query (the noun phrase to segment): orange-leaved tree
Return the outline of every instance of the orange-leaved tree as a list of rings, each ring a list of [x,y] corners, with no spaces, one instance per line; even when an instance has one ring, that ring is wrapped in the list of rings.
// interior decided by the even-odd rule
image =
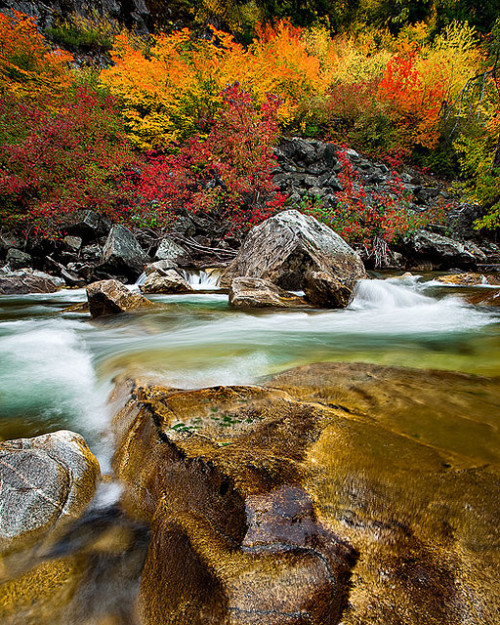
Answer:
[[[13,10],[12,15],[0,14],[0,94],[26,98],[32,100],[58,97],[64,95],[69,87],[75,82],[67,64],[72,60],[72,55],[59,49],[51,50],[37,29],[35,19]]]
[[[406,141],[409,145],[417,144],[430,148],[435,147],[439,138],[439,115],[443,101],[444,92],[442,83],[438,82],[431,84],[424,82],[422,73],[417,66],[421,59],[416,48],[410,45],[402,44],[399,52],[392,56],[388,63],[382,80],[379,85],[378,96],[382,102],[387,102],[390,106],[390,113],[396,124],[404,130]]]

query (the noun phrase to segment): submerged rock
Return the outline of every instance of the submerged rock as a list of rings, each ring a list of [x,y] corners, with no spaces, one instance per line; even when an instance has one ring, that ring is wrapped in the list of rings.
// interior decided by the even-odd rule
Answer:
[[[499,380],[451,373],[428,372],[355,364],[318,364],[292,370],[270,380],[265,388],[253,386],[221,387],[190,391],[165,388],[147,380],[125,381],[116,394],[123,393],[127,404],[113,420],[118,446],[114,462],[116,472],[126,485],[124,504],[130,513],[151,523],[152,538],[142,577],[139,606],[144,625],[180,623],[246,625],[344,624],[349,625],[437,625],[495,623],[500,609],[498,570],[500,563],[500,535],[497,518],[500,489],[500,454],[496,427]]]
[[[283,289],[292,290],[305,290],[305,276],[308,271],[319,271],[337,279],[349,288],[353,287],[356,281],[367,276],[360,256],[337,234],[329,227],[319,222],[313,217],[304,215],[295,210],[290,210],[278,214],[250,230],[238,254],[221,276],[221,286],[227,286],[236,277],[250,277],[267,279]]]
[[[0,518],[0,553],[4,555],[11,551],[29,546],[48,533],[52,533],[80,515],[90,502],[94,494],[97,480],[100,474],[98,462],[87,446],[82,437],[75,433],[67,431],[59,431],[54,433],[27,439],[10,440],[0,443],[0,498],[2,502]]]
[[[154,307],[155,305],[141,295],[130,291],[129,289],[117,280],[105,280],[91,283],[87,288],[88,305],[91,316],[94,318],[121,313],[135,311],[146,308]]]
[[[461,286],[472,286],[488,284],[493,285],[500,285],[500,277],[496,275],[485,275],[477,273],[464,273],[460,274],[454,274],[436,277],[436,280],[445,284]]]
[[[321,407],[300,405],[286,393],[254,387],[220,387],[189,392],[181,392],[154,386],[131,385],[130,401],[113,422],[119,442],[114,464],[117,474],[127,486],[124,502],[129,512],[151,522],[152,537],[142,577],[139,606],[144,624],[170,623],[291,624],[300,621],[320,625],[338,622],[347,594],[349,572],[355,559],[355,552],[317,519],[312,499],[300,484],[300,463],[306,456],[307,448],[320,433],[327,411]]]
[[[232,280],[229,292],[229,302],[231,306],[239,308],[262,308],[267,307],[286,308],[309,307],[308,303],[302,297],[284,290],[278,287],[268,280],[258,278],[240,277]]]
[[[65,286],[65,280],[55,277],[40,271],[27,268],[14,271],[0,271],[0,295],[17,295],[33,293],[53,293]]]
[[[466,297],[466,301],[472,304],[477,305],[496,306],[500,306],[500,289],[492,289],[494,290],[489,290],[479,293],[475,293]]]

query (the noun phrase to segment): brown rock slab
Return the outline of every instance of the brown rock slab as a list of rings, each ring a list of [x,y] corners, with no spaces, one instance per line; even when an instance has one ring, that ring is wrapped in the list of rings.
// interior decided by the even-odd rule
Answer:
[[[355,559],[355,552],[320,523],[316,516],[312,500],[300,484],[300,463],[308,446],[319,433],[327,411],[320,407],[302,406],[285,393],[252,387],[221,387],[189,392],[130,385],[131,397],[113,424],[120,442],[114,469],[127,486],[125,501],[128,511],[151,521],[152,537],[141,581],[140,612],[145,624],[181,622],[274,625],[298,623],[329,624],[337,623],[345,602],[350,569]]]
[[[229,292],[229,302],[231,306],[239,308],[266,308],[270,307],[279,308],[286,308],[309,307],[309,305],[304,298],[284,290],[278,287],[268,280],[258,278],[240,277],[232,280]]]
[[[91,316],[95,318],[127,312],[132,312],[156,306],[151,302],[141,295],[130,291],[120,282],[116,280],[104,280],[90,284],[87,288],[88,305]]]
[[[156,623],[295,625],[306,623],[354,625],[473,625],[496,622],[500,609],[500,533],[497,520],[500,495],[500,449],[497,422],[500,379],[357,364],[327,363],[297,368],[275,377],[265,386],[217,387],[192,391],[165,388],[147,380],[124,381],[121,388],[125,405],[113,422],[118,445],[114,463],[116,472],[126,485],[124,504],[131,514],[151,523],[152,538],[142,577],[139,607],[145,625]]]
[[[500,277],[492,274],[488,275],[485,275],[477,273],[461,273],[459,274],[453,274],[437,277],[436,281],[446,284],[461,286],[475,286],[485,284],[496,285],[500,285]]]

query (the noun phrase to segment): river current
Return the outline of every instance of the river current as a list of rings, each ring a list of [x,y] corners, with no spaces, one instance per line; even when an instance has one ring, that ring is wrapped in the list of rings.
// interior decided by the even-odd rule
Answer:
[[[492,309],[473,307],[458,296],[462,289],[443,286],[431,279],[408,276],[360,281],[353,301],[347,309],[336,311],[238,311],[228,307],[227,296],[219,293],[157,296],[151,298],[165,305],[158,311],[93,321],[87,315],[64,312],[65,307],[86,300],[85,290],[64,290],[54,294],[1,297],[0,305],[0,437],[4,439],[36,435],[59,429],[71,429],[82,434],[98,457],[104,473],[109,469],[112,447],[108,432],[111,413],[108,398],[114,376],[126,370],[160,376],[166,384],[181,388],[197,388],[214,385],[258,383],[273,374],[295,366],[322,361],[372,362],[386,365],[461,371],[490,376],[500,374],[500,315]],[[207,282],[191,276],[192,283],[201,288],[214,285],[213,279]]]

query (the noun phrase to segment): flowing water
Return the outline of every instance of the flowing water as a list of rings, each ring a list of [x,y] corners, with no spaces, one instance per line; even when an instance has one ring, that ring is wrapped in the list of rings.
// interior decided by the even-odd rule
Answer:
[[[126,370],[160,376],[166,384],[182,388],[198,388],[212,385],[257,383],[271,375],[298,365],[323,361],[367,362],[430,369],[454,370],[490,376],[500,375],[500,315],[495,310],[468,305],[458,296],[463,290],[410,276],[360,281],[352,305],[343,311],[237,311],[228,306],[227,296],[220,293],[154,296],[150,298],[165,305],[157,311],[93,321],[85,314],[64,312],[65,307],[86,300],[85,290],[67,290],[48,295],[6,296],[0,298],[0,438],[5,439],[36,435],[60,429],[70,429],[82,434],[100,461],[103,473],[109,471],[112,447],[109,431],[111,411],[107,401],[114,376]],[[204,274],[188,274],[191,284],[199,289],[217,288],[217,277]]]
[[[219,293],[157,296],[151,298],[166,305],[154,313],[119,316],[108,320],[91,321],[87,315],[62,312],[70,304],[85,301],[85,290],[66,290],[55,294],[2,297],[0,303],[0,435],[3,439],[34,435],[63,428],[81,432],[107,469],[111,450],[106,439],[110,418],[107,398],[115,375],[127,369],[160,375],[167,384],[183,388],[197,388],[210,385],[255,383],[267,376],[298,365],[322,361],[359,361],[411,367],[456,370],[487,375],[500,375],[500,316],[495,310],[470,306],[457,296],[457,289],[410,277],[360,281],[353,303],[344,311],[267,311],[243,312],[230,309],[225,295]]]

